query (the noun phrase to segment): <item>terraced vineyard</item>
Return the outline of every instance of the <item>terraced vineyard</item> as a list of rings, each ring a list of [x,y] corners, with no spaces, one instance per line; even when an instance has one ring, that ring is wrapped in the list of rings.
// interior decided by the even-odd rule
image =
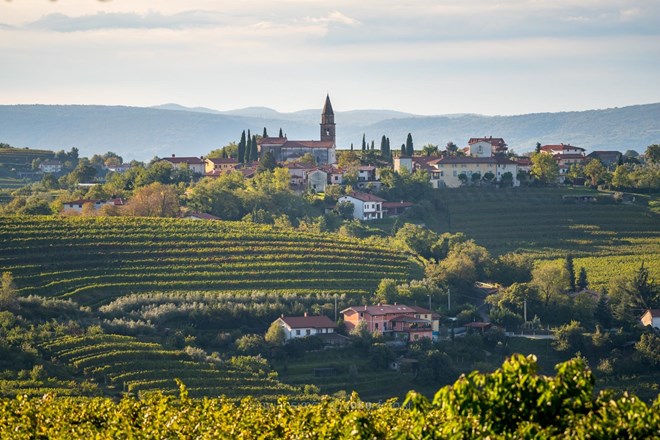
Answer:
[[[41,348],[51,355],[53,360],[76,370],[89,380],[98,383],[115,392],[127,392],[138,395],[157,390],[167,394],[178,394],[177,378],[185,383],[192,397],[215,396],[224,395],[230,398],[240,398],[250,395],[266,401],[274,401],[280,396],[285,395],[294,397],[301,394],[300,388],[281,383],[266,372],[256,372],[236,367],[225,361],[217,360],[213,361],[197,360],[182,350],[165,349],[157,343],[141,342],[132,337],[116,335],[101,334],[75,337],[66,336],[45,344]],[[307,401],[312,397],[306,396]]]
[[[454,190],[442,190],[443,201],[448,210],[445,226],[452,232],[463,232],[495,254],[518,251],[543,259],[564,258],[569,252],[576,257],[575,267],[586,266],[589,270],[590,280],[597,285],[603,285],[612,273],[633,272],[643,260],[655,278],[660,278],[660,217],[641,202],[612,204],[590,203],[565,203],[561,195],[569,194],[573,195],[589,193],[582,189],[524,188],[499,189],[481,188],[462,188]]]
[[[421,267],[405,255],[350,239],[327,235],[309,234],[277,229],[268,226],[229,222],[204,222],[168,219],[124,218],[65,218],[33,217],[0,217],[0,267],[5,271],[12,271],[20,295],[38,294],[43,296],[70,298],[83,305],[100,306],[126,294],[171,291],[242,291],[265,290],[304,294],[312,291],[317,293],[364,294],[373,290],[384,276],[401,280],[422,276]]]

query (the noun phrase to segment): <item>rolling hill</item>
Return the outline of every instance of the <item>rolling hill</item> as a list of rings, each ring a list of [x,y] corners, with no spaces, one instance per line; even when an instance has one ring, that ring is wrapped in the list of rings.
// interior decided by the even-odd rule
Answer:
[[[110,106],[48,105],[0,105],[0,141],[14,146],[55,150],[77,147],[83,157],[112,150],[127,159],[149,160],[154,156],[164,157],[174,153],[180,156],[200,156],[239,138],[242,130],[249,129],[260,135],[265,126],[272,135],[281,128],[292,139],[317,139],[320,109],[283,113],[263,107],[220,112],[204,108],[187,108],[173,103],[153,108]],[[390,137],[393,148],[405,141],[407,133],[412,133],[417,149],[427,143],[443,145],[451,141],[462,147],[470,137],[490,135],[503,137],[516,152],[530,151],[536,143],[569,143],[590,149],[619,150],[635,149],[641,152],[650,144],[660,142],[660,103],[618,108],[577,112],[545,113],[511,116],[486,116],[471,114],[436,116],[419,116],[387,110],[359,110],[336,113],[338,148],[348,148],[351,143],[359,146],[364,132],[368,141],[375,140],[378,147],[382,134]]]

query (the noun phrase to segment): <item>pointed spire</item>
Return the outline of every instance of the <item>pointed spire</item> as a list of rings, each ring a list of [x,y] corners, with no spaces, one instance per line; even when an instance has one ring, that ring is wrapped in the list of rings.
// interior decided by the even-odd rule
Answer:
[[[329,94],[327,94],[325,102],[322,113],[322,115],[334,115],[333,109],[330,101]]]

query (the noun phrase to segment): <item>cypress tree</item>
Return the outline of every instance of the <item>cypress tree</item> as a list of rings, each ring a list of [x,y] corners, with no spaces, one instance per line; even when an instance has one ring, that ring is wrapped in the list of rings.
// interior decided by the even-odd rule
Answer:
[[[350,146],[350,151],[353,151],[354,150],[354,146],[352,142]]]
[[[405,146],[406,146],[406,153],[409,157],[413,157],[414,153],[413,139],[412,138],[411,133],[408,133]]]
[[[587,272],[585,268],[581,267],[578,277],[577,284],[577,288],[580,292],[588,287],[588,285]]]
[[[252,145],[252,141],[250,137],[248,137],[247,142],[247,146],[246,144],[244,159],[245,157],[245,162],[246,164],[251,162],[252,158],[251,159]]]
[[[576,290],[575,273],[573,259],[572,255],[568,254],[565,259],[564,266],[567,272],[568,272],[570,289],[573,292],[577,291]]]
[[[237,159],[239,163],[243,163],[244,161],[246,145],[246,136],[245,131],[243,131],[241,137],[238,147],[238,157]]]
[[[407,155],[406,146],[407,145],[403,144],[401,146],[401,157],[405,157]]]
[[[278,136],[279,138],[283,138],[283,133],[281,127],[279,130],[279,134]]]
[[[265,128],[264,126],[263,131],[262,137],[264,138],[268,137],[266,126]]]
[[[385,135],[383,135],[381,139],[381,143],[380,147],[381,153],[382,156],[386,157],[387,153],[387,143]]]
[[[366,149],[366,136],[367,135],[363,134],[362,143],[362,151],[365,151]]]
[[[259,160],[258,147],[257,142],[256,135],[253,135],[252,143],[251,160],[253,161],[257,161]]]
[[[372,151],[375,150],[375,142],[373,139],[371,142],[371,149]]]

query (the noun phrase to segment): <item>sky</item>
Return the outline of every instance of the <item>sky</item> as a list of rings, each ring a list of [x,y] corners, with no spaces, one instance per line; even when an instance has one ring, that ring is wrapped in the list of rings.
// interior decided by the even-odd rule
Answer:
[[[226,110],[256,106],[270,107],[283,112],[320,108],[328,92],[335,110],[388,109],[426,115],[461,113],[500,115],[597,109],[660,102],[660,2],[656,0],[301,0],[0,0],[0,104],[86,104],[148,106],[169,103]]]

